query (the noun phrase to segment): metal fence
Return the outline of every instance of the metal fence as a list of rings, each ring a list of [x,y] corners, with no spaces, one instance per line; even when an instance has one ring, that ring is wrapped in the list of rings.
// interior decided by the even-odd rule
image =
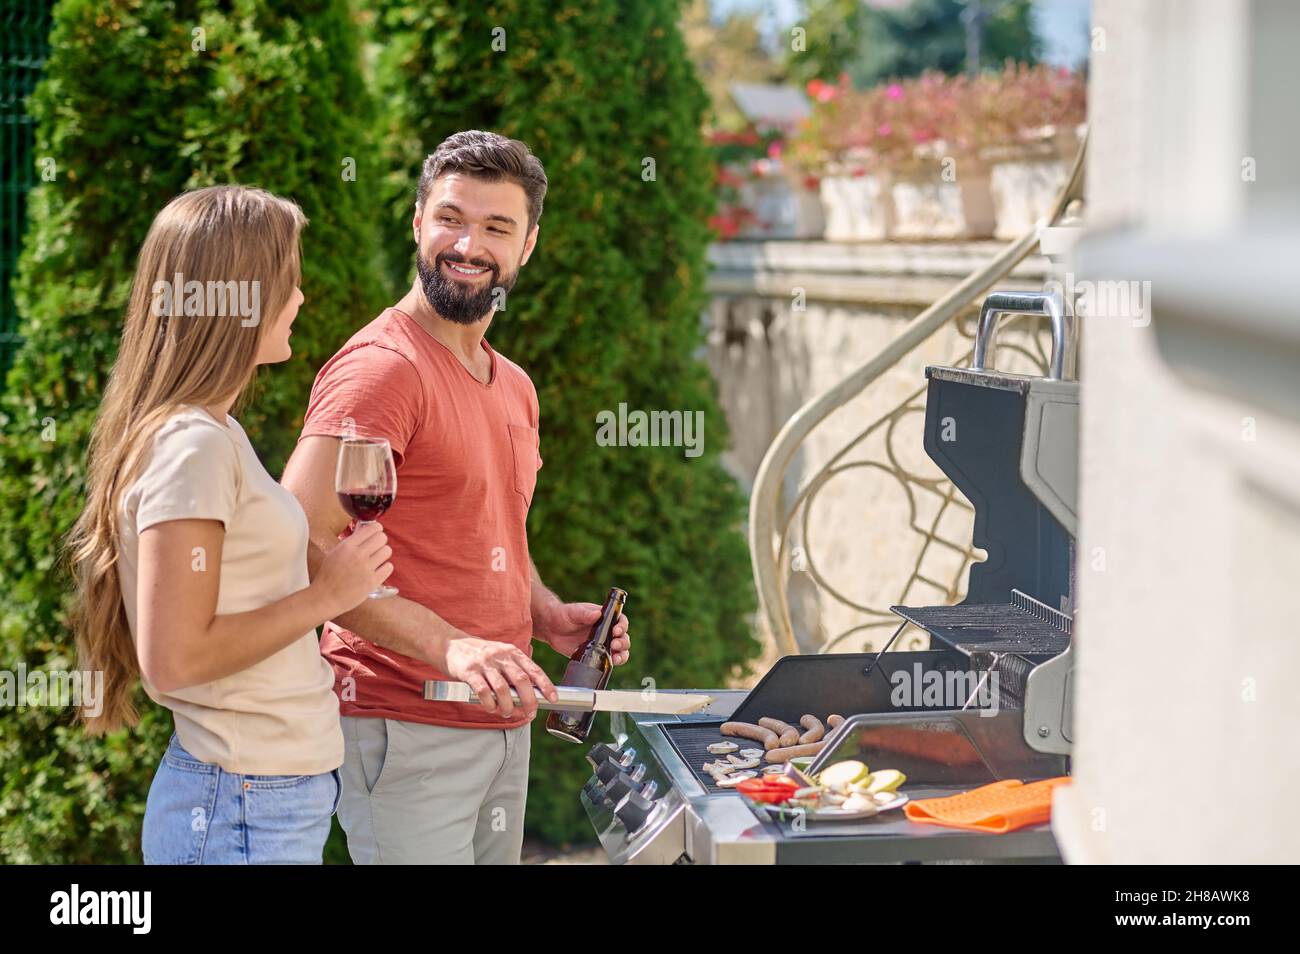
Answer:
[[[27,100],[42,71],[49,48],[48,41],[54,0],[4,0],[0,14],[0,351],[0,388],[19,342],[18,323],[11,285],[21,247],[26,217],[26,200],[36,178],[33,155],[34,123],[27,111]]]

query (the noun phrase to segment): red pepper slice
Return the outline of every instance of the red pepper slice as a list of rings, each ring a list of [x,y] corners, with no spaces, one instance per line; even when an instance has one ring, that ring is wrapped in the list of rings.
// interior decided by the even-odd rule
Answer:
[[[769,793],[779,795],[779,800],[783,800],[799,787],[797,781],[781,776],[766,776],[758,778],[748,779],[741,782],[737,787],[739,791],[747,795],[765,794]]]
[[[778,804],[786,801],[790,797],[784,790],[770,789],[765,790],[746,792],[745,797],[757,802],[769,804]]]

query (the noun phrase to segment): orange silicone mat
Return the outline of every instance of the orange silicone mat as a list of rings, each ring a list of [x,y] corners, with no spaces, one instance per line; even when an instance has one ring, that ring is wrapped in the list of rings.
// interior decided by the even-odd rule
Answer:
[[[953,796],[907,802],[904,810],[908,818],[914,822],[994,833],[1004,833],[1049,821],[1053,789],[1070,781],[1069,777],[1058,777],[1025,784],[1018,780],[1004,780]]]

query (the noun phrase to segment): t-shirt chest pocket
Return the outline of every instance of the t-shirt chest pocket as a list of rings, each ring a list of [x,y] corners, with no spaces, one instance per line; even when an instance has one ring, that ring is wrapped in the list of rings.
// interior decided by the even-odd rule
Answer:
[[[526,507],[531,505],[536,482],[538,450],[538,430],[528,425],[508,424],[513,460],[515,489],[523,496]]]

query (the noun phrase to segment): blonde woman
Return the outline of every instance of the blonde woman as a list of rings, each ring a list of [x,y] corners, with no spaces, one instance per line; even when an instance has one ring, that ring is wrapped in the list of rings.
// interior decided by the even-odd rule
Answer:
[[[386,537],[378,525],[364,527],[329,552],[309,582],[307,558],[308,524],[297,500],[268,474],[231,411],[259,366],[289,359],[291,326],[304,299],[299,288],[299,234],[306,221],[296,204],[259,189],[222,185],[190,192],[173,199],[156,217],[141,250],[119,352],[91,438],[86,506],[69,539],[78,598],[75,625],[81,667],[104,672],[104,701],[98,716],[82,711],[89,732],[101,734],[139,721],[131,697],[138,677],[152,700],[172,710],[176,728],[150,788],[142,829],[145,863],[319,863],[339,794],[343,744],[331,666],[320,655],[315,628],[361,603],[392,571]]]

